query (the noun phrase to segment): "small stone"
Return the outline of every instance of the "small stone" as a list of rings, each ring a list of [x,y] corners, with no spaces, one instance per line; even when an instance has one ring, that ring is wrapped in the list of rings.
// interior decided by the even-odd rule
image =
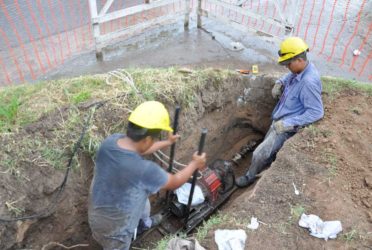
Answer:
[[[366,212],[367,216],[369,222],[372,223],[372,212],[370,211],[368,211]]]
[[[362,202],[368,209],[369,207],[370,209],[371,205],[367,199],[363,199]]]
[[[366,185],[370,188],[372,189],[372,176],[370,175],[371,176],[366,176],[364,180]]]

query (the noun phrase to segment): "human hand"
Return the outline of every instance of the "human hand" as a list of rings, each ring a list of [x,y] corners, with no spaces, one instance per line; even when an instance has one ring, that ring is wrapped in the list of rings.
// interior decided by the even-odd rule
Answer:
[[[279,99],[279,98],[282,94],[284,85],[283,87],[283,84],[278,80],[277,80],[274,85],[271,92],[272,93],[272,97],[275,99]]]
[[[198,169],[198,170],[202,170],[206,168],[206,153],[202,153],[200,156],[197,151],[193,155],[192,160],[196,165]]]
[[[294,126],[285,126],[282,120],[277,120],[279,121],[274,122],[273,127],[274,125],[274,129],[278,134],[291,131],[292,130],[294,130]]]
[[[178,138],[179,140],[180,136],[179,134],[175,134],[175,136],[172,132],[168,132],[168,140],[170,144],[171,145],[177,141]]]

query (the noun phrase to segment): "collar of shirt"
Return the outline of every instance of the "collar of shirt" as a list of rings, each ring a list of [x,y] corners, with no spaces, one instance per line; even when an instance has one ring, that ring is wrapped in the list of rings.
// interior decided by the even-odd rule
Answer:
[[[302,78],[304,74],[308,69],[309,71],[310,65],[310,63],[309,60],[304,70],[300,73],[295,76],[295,78],[297,81],[297,82],[301,81]]]

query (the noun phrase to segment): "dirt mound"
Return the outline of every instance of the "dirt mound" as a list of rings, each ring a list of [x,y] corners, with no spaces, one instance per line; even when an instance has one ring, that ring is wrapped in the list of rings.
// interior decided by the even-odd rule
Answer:
[[[370,249],[372,242],[371,230],[372,222],[371,206],[372,192],[371,182],[372,164],[372,112],[370,108],[372,103],[372,97],[361,92],[348,89],[334,96],[325,96],[325,118],[316,124],[305,129],[287,141],[270,168],[264,172],[261,178],[253,189],[247,190],[234,200],[226,205],[221,213],[234,214],[244,222],[237,226],[236,223],[228,223],[218,226],[218,228],[234,228],[241,227],[246,229],[248,233],[246,249]],[[326,241],[310,236],[308,231],[298,226],[298,219],[302,212],[316,214],[324,220],[338,220],[342,221],[343,231],[336,240]],[[260,224],[259,230],[253,231],[245,228],[253,215],[266,224]],[[213,239],[213,231],[210,231],[206,241],[201,243],[209,249],[217,249]],[[299,189],[301,195],[295,196],[293,184]]]

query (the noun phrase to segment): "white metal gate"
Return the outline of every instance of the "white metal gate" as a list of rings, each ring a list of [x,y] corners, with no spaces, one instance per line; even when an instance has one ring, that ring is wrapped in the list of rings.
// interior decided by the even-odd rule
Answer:
[[[97,0],[89,0],[90,11],[96,50],[96,56],[98,60],[103,60],[102,48],[110,41],[124,35],[129,35],[133,33],[138,33],[149,27],[159,23],[174,19],[175,16],[184,15],[184,25],[187,29],[189,23],[190,7],[190,0],[163,0],[153,1],[147,0],[143,3],[139,2],[134,6],[117,10],[112,12],[107,12],[115,1],[116,0],[107,0],[99,11],[97,7]],[[108,22],[123,18],[132,17],[136,16],[141,15],[143,20],[140,22],[125,27],[120,29],[103,34],[101,32],[100,26]],[[149,14],[151,10],[162,9],[166,8],[166,10],[157,15],[143,17],[144,13]]]
[[[286,34],[287,35],[293,32],[296,19],[296,15],[298,7],[298,0],[287,0],[283,1],[275,0],[258,1],[246,0],[199,0],[198,9],[198,27],[201,27],[201,16],[209,18],[212,18],[230,25],[237,29],[245,31],[258,31],[274,37],[280,37]]]

